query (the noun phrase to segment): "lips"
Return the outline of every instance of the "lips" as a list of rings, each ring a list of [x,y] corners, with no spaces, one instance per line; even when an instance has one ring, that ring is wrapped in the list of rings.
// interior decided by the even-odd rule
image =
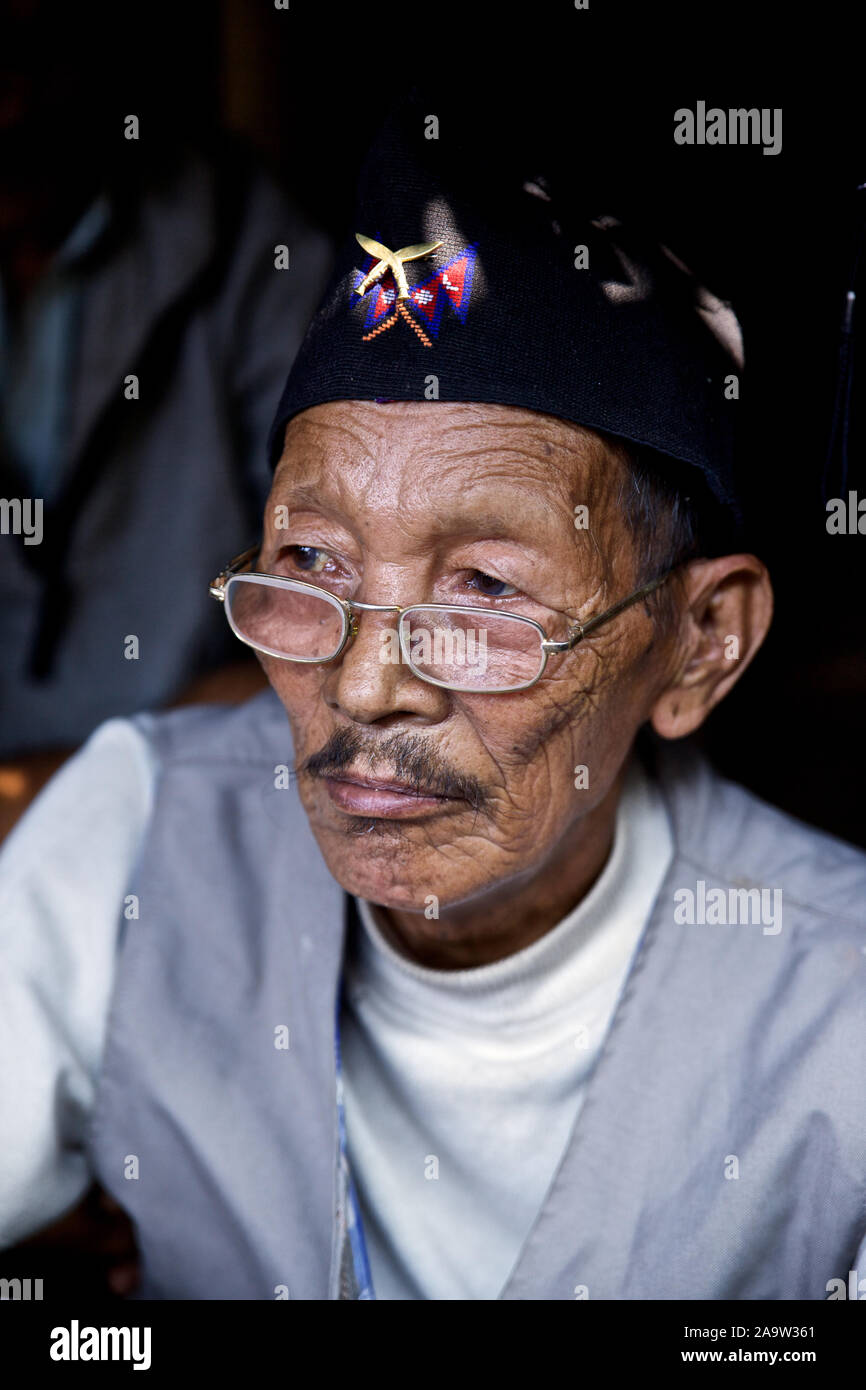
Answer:
[[[441,810],[458,799],[447,797],[426,788],[419,788],[394,780],[378,780],[345,774],[341,776],[328,776],[323,778],[329,796],[335,805],[351,814],[390,818],[409,818]]]

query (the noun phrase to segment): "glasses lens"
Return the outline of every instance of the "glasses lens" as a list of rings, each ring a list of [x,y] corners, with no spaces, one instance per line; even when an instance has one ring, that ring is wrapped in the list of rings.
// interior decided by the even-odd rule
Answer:
[[[539,630],[530,623],[515,616],[486,614],[460,608],[442,609],[417,607],[406,610],[401,619],[403,639],[408,650],[411,668],[419,675],[442,685],[483,692],[516,689],[534,680],[541,671],[544,656]]]
[[[267,576],[240,575],[229,579],[225,600],[228,619],[237,636],[259,649],[276,656],[315,661],[328,660],[339,650],[344,634],[344,613],[341,607],[324,596],[306,590],[289,588],[285,583]]]

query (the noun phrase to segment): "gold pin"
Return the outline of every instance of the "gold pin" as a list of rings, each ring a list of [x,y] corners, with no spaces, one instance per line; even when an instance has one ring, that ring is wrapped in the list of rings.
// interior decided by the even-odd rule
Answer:
[[[356,233],[356,240],[367,253],[378,258],[377,262],[356,288],[354,292],[362,297],[389,269],[392,273],[398,289],[397,299],[408,299],[410,292],[402,263],[427,256],[443,244],[441,240],[416,244],[394,251],[372,239]]]

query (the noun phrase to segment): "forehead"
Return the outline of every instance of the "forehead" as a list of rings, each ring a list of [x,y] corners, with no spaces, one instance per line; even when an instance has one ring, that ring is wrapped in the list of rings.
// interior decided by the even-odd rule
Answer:
[[[470,403],[374,402],[337,401],[307,409],[289,422],[274,487],[302,498],[314,493],[318,502],[406,511],[460,501],[465,509],[476,503],[493,504],[503,513],[516,507],[571,510],[574,501],[599,501],[623,479],[622,449],[596,433],[548,415],[516,407]]]

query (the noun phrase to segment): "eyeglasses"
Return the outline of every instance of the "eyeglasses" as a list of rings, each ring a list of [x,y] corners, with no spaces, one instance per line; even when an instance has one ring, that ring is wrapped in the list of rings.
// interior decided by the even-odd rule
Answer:
[[[398,615],[396,631],[383,632],[382,662],[403,660],[418,679],[452,690],[469,693],[507,693],[528,689],[542,677],[551,654],[569,652],[594,630],[658,588],[672,572],[670,568],[600,614],[582,623],[562,614],[556,615],[569,627],[565,640],[552,640],[539,622],[524,616],[477,607],[427,603],[402,607],[343,599],[316,585],[267,573],[242,572],[259,553],[254,546],[232,561],[210,585],[209,593],[223,603],[231,629],[242,642],[271,657],[302,663],[327,663],[337,659],[357,633],[359,611],[392,612]]]

